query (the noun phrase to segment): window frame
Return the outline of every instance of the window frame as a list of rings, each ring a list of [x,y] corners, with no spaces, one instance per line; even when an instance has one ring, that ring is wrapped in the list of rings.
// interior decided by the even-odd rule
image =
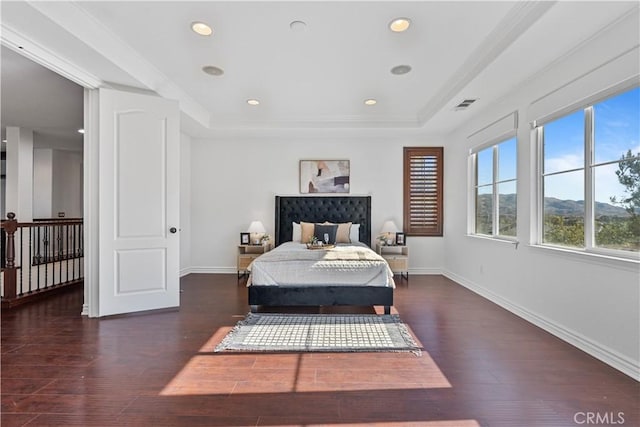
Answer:
[[[518,145],[517,131],[514,129],[470,150],[469,157],[470,176],[469,189],[469,205],[468,234],[474,236],[485,238],[515,242],[518,240],[517,226],[518,222],[517,208],[518,190],[517,192],[518,172],[518,154],[519,150]],[[500,225],[499,221],[500,215],[499,191],[497,191],[499,184],[507,183],[510,182],[516,182],[516,235],[512,236],[499,233]],[[489,185],[492,189],[492,234],[479,233],[477,230],[477,191],[479,187],[488,187]],[[499,145],[510,141],[515,139],[516,154],[515,177],[510,179],[499,180]],[[478,185],[478,154],[488,149],[492,149],[492,176],[490,184]]]
[[[536,154],[535,165],[536,204],[535,239],[534,245],[539,247],[557,249],[570,252],[603,256],[626,260],[640,260],[640,252],[627,251],[594,246],[595,240],[595,182],[594,171],[596,167],[619,163],[620,159],[595,163],[595,131],[594,106],[609,99],[640,87],[637,83],[618,87],[614,90],[607,90],[589,97],[587,102],[583,102],[564,108],[541,119],[531,123],[533,139]],[[579,170],[584,170],[584,247],[574,247],[544,242],[544,177]],[[544,126],[554,121],[571,115],[580,110],[584,111],[583,141],[584,149],[584,158],[582,167],[544,174]]]
[[[443,195],[444,187],[443,183],[444,179],[444,147],[440,146],[438,147],[432,146],[430,147],[404,147],[403,152],[403,230],[406,236],[442,237],[444,233],[444,199]],[[437,206],[435,227],[431,228],[413,227],[411,219],[411,159],[416,156],[435,156],[436,160],[436,198]]]

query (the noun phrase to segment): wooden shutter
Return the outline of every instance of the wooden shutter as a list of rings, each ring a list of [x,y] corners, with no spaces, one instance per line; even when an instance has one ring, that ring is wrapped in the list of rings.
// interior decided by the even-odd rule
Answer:
[[[404,231],[406,235],[417,236],[443,236],[443,147],[404,147]]]

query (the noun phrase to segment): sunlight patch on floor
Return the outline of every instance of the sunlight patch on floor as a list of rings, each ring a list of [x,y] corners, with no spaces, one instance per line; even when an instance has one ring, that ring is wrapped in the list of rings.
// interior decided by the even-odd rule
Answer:
[[[452,388],[451,384],[436,363],[425,350],[419,357],[409,353],[382,352],[378,353],[236,353],[230,352],[214,353],[213,349],[232,328],[224,327],[216,331],[200,349],[201,353],[191,358],[188,362],[161,391],[161,396],[265,394],[282,393],[320,393],[364,391],[410,390]]]
[[[367,426],[368,427],[382,426],[387,427],[480,427],[481,425],[478,421],[470,419],[465,420],[449,420],[429,421],[425,420],[417,421],[373,422],[359,423],[353,423],[349,422],[347,423],[349,427]],[[329,426],[325,423],[323,424],[305,424],[305,427],[325,427]],[[281,425],[278,427],[298,427],[300,424],[289,424],[287,425]],[[335,423],[334,426],[340,426],[344,423]]]

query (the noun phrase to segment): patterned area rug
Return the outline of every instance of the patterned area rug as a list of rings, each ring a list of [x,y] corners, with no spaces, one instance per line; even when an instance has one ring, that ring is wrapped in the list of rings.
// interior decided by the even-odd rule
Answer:
[[[239,322],[213,351],[282,352],[413,352],[419,355],[421,350],[398,315],[302,314],[249,313],[245,319]]]

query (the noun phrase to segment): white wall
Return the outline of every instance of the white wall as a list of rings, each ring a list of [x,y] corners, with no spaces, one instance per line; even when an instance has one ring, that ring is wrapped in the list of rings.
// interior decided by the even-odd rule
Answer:
[[[51,218],[52,212],[53,172],[53,150],[49,149],[33,149],[33,214],[34,218]]]
[[[33,149],[33,212],[34,218],[58,218],[58,212],[64,212],[64,218],[83,218],[83,153],[74,151],[45,149]]]
[[[266,132],[260,137],[241,137],[227,136],[209,140],[194,139],[191,144],[191,272],[236,272],[236,249],[239,242],[239,233],[245,231],[252,220],[261,220],[270,234],[274,234],[274,195],[299,195],[299,159],[350,159],[351,195],[372,195],[372,239],[376,236],[385,220],[392,219],[402,227],[403,180],[402,171],[403,146],[442,146],[442,139],[411,135],[401,130],[391,133],[389,137],[371,137],[362,133],[323,132],[319,130],[301,130],[287,133]],[[444,264],[443,251],[443,237],[407,237],[407,243],[410,249],[410,272],[415,273],[441,273]]]
[[[51,217],[58,218],[58,213],[63,212],[65,218],[83,218],[83,156],[81,152],[62,150],[53,150],[53,168],[52,172],[53,186]]]
[[[449,277],[481,294],[632,376],[638,378],[640,358],[640,271],[638,262],[613,260],[582,254],[568,253],[536,246],[532,242],[535,172],[532,166],[534,150],[527,118],[561,109],[577,101],[587,99],[596,92],[609,88],[640,74],[637,49],[638,17],[634,15],[588,43],[528,82],[480,117],[474,118],[447,138],[447,153],[445,157],[446,273]],[[515,109],[521,113],[518,132],[518,235],[520,246],[466,235],[467,213],[467,179],[454,179],[466,169],[469,147],[468,136]]]
[[[180,151],[181,158],[180,171],[180,234],[180,267],[181,275],[188,274],[191,264],[191,183],[191,171],[190,167],[191,159],[191,138],[187,135],[181,133]]]

